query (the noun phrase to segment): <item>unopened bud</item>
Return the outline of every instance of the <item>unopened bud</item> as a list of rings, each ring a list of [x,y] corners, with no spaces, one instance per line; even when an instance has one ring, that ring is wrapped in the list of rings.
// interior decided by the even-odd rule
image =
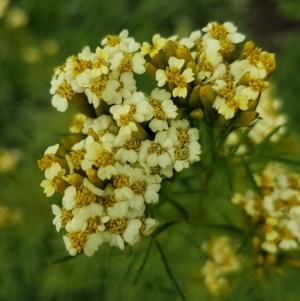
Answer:
[[[247,41],[244,45],[241,51],[239,58],[239,60],[244,60],[247,55],[247,54],[252,52],[255,48],[256,47],[255,43],[251,41]]]
[[[65,178],[65,180],[73,186],[78,187],[82,184],[83,180],[83,177],[77,173],[72,173],[74,174],[67,175]]]
[[[57,191],[62,195],[64,195],[64,193],[67,187],[71,186],[70,185],[68,182],[61,178],[55,177],[57,178],[54,178],[53,182],[55,183],[56,191]]]
[[[98,141],[99,140],[99,136],[98,135],[94,130],[93,128],[89,127],[88,130],[88,136],[92,136],[94,140],[94,141]]]
[[[201,110],[203,109],[197,108],[199,109],[193,110],[190,114],[190,116],[194,119],[199,119],[199,120],[203,118],[204,114],[205,113]]]
[[[176,47],[174,41],[170,40],[168,40],[165,45],[165,51],[168,57],[176,57]]]
[[[176,57],[179,59],[184,59],[185,63],[183,67],[187,66],[188,63],[194,61],[192,56],[188,48],[184,46],[185,47],[177,48],[176,51]]]
[[[91,104],[89,104],[87,97],[84,93],[75,93],[71,99],[69,101],[79,112],[89,117],[94,118],[96,117],[95,111],[93,105]]]
[[[105,182],[99,179],[97,170],[96,170],[92,168],[91,168],[86,171],[86,173],[88,178],[91,183],[97,187],[101,188],[105,188]]]
[[[259,114],[257,112],[251,111],[245,111],[243,112],[239,112],[234,118],[231,122],[231,125],[237,127],[241,127],[249,125],[250,123],[256,119]]]
[[[151,62],[155,68],[156,67],[158,69],[163,69],[164,71],[165,67],[166,69],[167,63],[161,51],[160,51],[152,57],[150,57]]]
[[[242,76],[238,82],[237,86],[238,85],[241,85],[248,86],[250,76],[250,72],[248,71],[249,72],[245,72]]]
[[[194,75],[198,74],[197,67],[196,63],[194,61],[190,61],[190,63],[189,61],[186,67],[187,68],[193,69],[192,70],[194,74]]]
[[[189,102],[188,104],[189,108],[193,110],[194,109],[200,108],[202,105],[200,98],[200,85],[198,85],[194,87],[191,93],[189,98]]]
[[[213,88],[209,85],[206,85],[201,87],[199,92],[201,101],[205,108],[209,110],[212,109],[213,104],[215,100],[216,94],[216,93]]]
[[[153,80],[156,81],[156,73],[157,69],[152,63],[148,62],[146,62],[144,66],[145,66],[146,71]]]

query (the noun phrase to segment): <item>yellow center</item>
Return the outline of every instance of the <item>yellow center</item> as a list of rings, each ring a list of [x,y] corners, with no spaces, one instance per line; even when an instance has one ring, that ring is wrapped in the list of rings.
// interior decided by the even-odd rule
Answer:
[[[119,67],[121,73],[127,72],[131,72],[133,67],[132,58],[132,54],[130,53],[124,53],[124,57]]]
[[[90,205],[90,204],[95,203],[98,201],[98,197],[95,194],[85,187],[81,185],[78,189],[76,193],[76,199],[75,208],[79,208]]]
[[[83,72],[87,69],[92,69],[93,64],[90,60],[86,60],[80,59],[77,57],[73,56],[73,72],[75,76]]]
[[[61,226],[62,228],[65,227],[68,222],[72,220],[73,216],[72,212],[67,210],[64,208],[62,208],[61,211],[61,218],[60,216],[61,222]]]
[[[154,109],[153,115],[155,119],[166,121],[167,117],[167,116],[163,110],[162,105],[162,101],[155,99],[154,99],[150,97],[149,99],[149,103],[151,104]]]
[[[140,147],[140,140],[136,139],[138,138],[132,137],[127,141],[128,142],[124,144],[123,148],[125,148],[127,150],[135,150],[133,151],[138,152]]]
[[[82,231],[84,232],[74,233],[67,233],[66,236],[70,239],[73,249],[74,247],[79,254],[81,252],[83,248],[86,243],[89,232],[87,231]]]
[[[175,83],[176,77],[180,76],[181,70],[179,68],[175,67],[167,67],[165,72],[167,79],[167,81],[171,83]]]
[[[137,181],[131,185],[131,188],[135,194],[140,195],[144,195],[144,194],[146,191],[147,186],[147,182],[145,181]]]
[[[101,197],[101,201],[102,200],[104,206],[107,207],[114,207],[114,206],[116,203],[116,201],[113,196],[107,196],[105,197]]]
[[[102,149],[96,162],[95,161],[95,166],[99,168],[104,167],[111,165],[114,165],[114,153],[105,149]]]
[[[93,83],[90,87],[90,90],[100,99],[102,98],[102,94],[106,87],[107,79],[102,77],[103,78],[101,78]]]
[[[159,144],[154,142],[151,142],[151,145],[148,151],[148,154],[154,154],[161,155],[165,153],[165,149]]]
[[[71,100],[75,93],[72,88],[70,84],[69,85],[65,79],[59,86],[56,90],[56,94],[57,94],[63,98],[68,99],[66,100]]]
[[[127,221],[124,217],[123,219],[119,219],[113,220],[108,221],[108,223],[106,223],[106,228],[112,233],[118,235],[122,235],[125,230],[127,226]]]
[[[244,56],[246,56],[246,59],[253,65],[254,65],[258,62],[260,61],[261,56],[262,48],[260,48],[256,47],[253,51],[245,53]]]
[[[51,167],[55,161],[55,156],[52,154],[46,154],[48,155],[43,155],[45,156],[37,161],[38,163],[38,167],[42,170],[44,170]]]
[[[107,46],[114,47],[118,45],[121,41],[120,37],[115,35],[110,35],[106,36],[107,41],[106,44]]]
[[[78,170],[81,168],[81,163],[84,158],[84,156],[86,152],[84,150],[80,150],[80,149],[78,150],[72,150],[69,155],[71,159],[75,169]]]
[[[118,175],[113,176],[113,184],[116,188],[129,187],[130,187],[129,175],[128,177],[128,175],[120,174]]]

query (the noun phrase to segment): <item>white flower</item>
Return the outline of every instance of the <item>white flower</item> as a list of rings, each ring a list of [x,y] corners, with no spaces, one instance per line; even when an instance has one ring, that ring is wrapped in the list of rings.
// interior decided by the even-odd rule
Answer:
[[[117,121],[117,123],[120,128],[119,135],[123,136],[126,135],[131,135],[131,131],[138,131],[138,126],[137,128],[136,122],[138,123],[146,121],[152,118],[153,114],[153,109],[148,102],[146,96],[141,92],[134,92],[131,98],[125,100],[122,105],[115,105],[110,108],[110,112],[113,114],[113,118]]]
[[[168,151],[171,157],[174,164],[174,167],[177,172],[180,172],[182,169],[187,168],[193,163],[200,160],[201,149],[200,145],[198,141],[199,137],[199,133],[198,129],[194,128],[190,128],[188,120],[183,119],[178,121],[172,120],[171,123],[171,127],[169,127],[167,131],[168,135],[173,141],[173,148],[169,149]]]
[[[212,86],[214,90],[218,93],[214,102],[213,107],[217,110],[219,114],[224,115],[225,119],[229,119],[233,118],[238,109],[244,110],[248,110],[248,96],[242,92],[246,87],[242,85],[236,87],[233,82],[229,84],[222,80],[216,80],[214,85]]]
[[[133,72],[137,74],[141,74],[145,73],[146,69],[145,69],[144,65],[146,61],[141,53],[139,53],[127,52],[132,49],[127,49],[127,51],[121,51],[116,53],[112,59],[110,69],[113,70],[119,69],[120,73],[129,72]],[[133,47],[132,45],[133,49],[135,49],[134,45]],[[125,44],[120,44],[123,45]]]
[[[108,60],[109,56],[109,52],[104,49],[102,49],[99,47],[97,47],[96,50],[97,59],[93,64],[91,73],[91,77],[98,77],[102,75],[103,74],[108,74],[109,70],[108,65],[109,64]]]
[[[180,43],[185,46],[189,49],[193,48],[194,44],[195,46],[195,41],[200,39],[201,37],[201,31],[199,30],[195,31],[194,31],[190,34],[189,38],[184,38],[180,40]]]
[[[146,162],[149,167],[154,167],[158,165],[163,168],[166,168],[167,166],[172,164],[172,161],[168,151],[173,147],[173,142],[171,138],[167,136],[167,131],[157,132],[154,141],[146,140],[141,142],[140,152],[138,156],[139,162]]]
[[[218,52],[210,50],[205,50],[200,56],[198,64],[198,72],[199,70],[198,77],[204,82],[202,83],[207,83],[212,81],[218,78],[221,78],[226,72],[226,67],[224,63],[223,64],[223,59],[222,55]]]
[[[65,69],[65,75],[67,80],[70,81],[73,88],[76,92],[80,91],[76,91],[76,87],[78,88],[83,87],[89,82],[93,65],[93,64],[97,59],[97,55],[94,53],[90,52],[90,48],[89,47],[85,47],[82,52],[77,55],[79,56],[72,56],[67,59]]]
[[[57,110],[61,112],[65,112],[67,110],[68,106],[68,101],[71,100],[75,93],[71,85],[67,80],[65,77],[65,73],[62,72],[58,77],[54,77],[51,82],[51,86],[50,93],[51,94],[53,95],[52,100],[52,104]]]
[[[119,88],[120,84],[118,81],[114,80],[108,80],[105,78],[99,77],[101,78],[96,78],[95,80],[88,82],[90,83],[84,86],[86,86],[85,93],[86,94],[88,98],[88,103],[93,104],[94,108],[96,108],[100,105],[100,101],[103,100],[108,104],[110,105],[114,103],[114,98],[116,97],[117,93],[117,89]]]
[[[141,228],[142,224],[142,223],[140,220],[136,219],[132,219],[127,222],[127,226],[123,234],[123,238],[125,242],[126,242],[130,245],[134,245],[140,238],[139,229]]]
[[[74,207],[76,203],[76,188],[74,186],[70,186],[66,188],[64,196],[62,201],[64,208],[66,208],[68,210],[72,210]]]
[[[165,45],[166,41],[166,39],[161,37],[159,34],[155,34],[152,39],[153,46],[151,46],[148,42],[144,42],[141,48],[141,53],[145,55],[149,53],[150,57],[154,57]]]
[[[116,80],[120,83],[119,87],[116,91],[116,94],[112,100],[112,103],[117,104],[121,104],[123,100],[123,99],[127,99],[131,97],[132,93],[136,91],[137,89],[136,85],[136,81],[134,78],[134,73],[132,72],[125,72],[120,74],[120,71],[117,69],[109,73],[109,79]]]
[[[203,45],[208,48],[217,51],[220,49],[224,50],[226,52],[232,52],[234,49],[230,43],[235,44],[242,42],[245,38],[245,36],[236,32],[237,28],[233,24],[229,22],[225,22],[224,24],[219,24],[215,22],[211,22],[205,27],[201,30],[208,33],[203,36]],[[213,41],[213,44],[210,42]]]
[[[99,246],[104,242],[100,233],[89,233],[85,231],[87,227],[87,222],[82,220],[79,216],[76,216],[66,225],[67,235],[63,236],[64,241],[67,249],[69,251],[70,255],[75,256],[83,250],[87,256],[92,256],[96,250],[98,250]]]
[[[53,218],[53,223],[56,227],[56,231],[59,232],[62,227],[66,227],[65,226],[73,217],[73,213],[72,215],[71,211],[66,210],[63,206],[63,208],[58,207],[58,206],[54,204],[50,207],[52,207],[52,211],[55,216],[54,220]]]
[[[90,168],[94,165],[98,168],[98,177],[102,180],[109,179],[113,176],[112,175],[116,173],[116,169],[114,166],[114,154],[111,149],[107,148],[104,143],[100,143],[96,141],[95,141],[90,144],[90,145],[85,156],[85,163],[84,170],[86,170]]]
[[[154,110],[153,111],[153,119],[150,121],[149,126],[153,132],[161,131],[165,130],[169,127],[168,124],[167,120],[170,119],[175,119],[178,114],[177,111],[177,107],[170,98],[171,98],[171,93],[170,93],[163,89],[161,90],[157,88],[155,88],[151,93],[149,100],[149,102],[152,106]]]
[[[54,163],[49,171],[48,178],[42,181],[40,185],[43,189],[44,187],[44,192],[48,198],[49,197],[52,196],[55,192],[57,188],[55,181],[56,178],[62,178],[66,171],[64,168],[63,170],[59,164],[60,163]]]
[[[137,161],[140,144],[140,140],[137,139],[137,138],[125,135],[124,136],[118,135],[115,140],[115,145],[118,149],[115,154],[115,159],[119,161],[124,162],[134,163]]]
[[[155,229],[158,225],[160,223],[156,220],[152,218],[146,218],[144,222],[145,226],[145,228],[142,234],[146,236],[151,234]]]
[[[184,59],[178,59],[174,57],[170,57],[168,61],[169,66],[165,70],[159,69],[156,72],[156,79],[158,82],[158,87],[165,86],[166,82],[174,84],[176,87],[172,91],[172,95],[175,97],[187,97],[187,84],[195,79],[193,72],[191,68],[187,68],[181,73],[181,69],[185,63]]]

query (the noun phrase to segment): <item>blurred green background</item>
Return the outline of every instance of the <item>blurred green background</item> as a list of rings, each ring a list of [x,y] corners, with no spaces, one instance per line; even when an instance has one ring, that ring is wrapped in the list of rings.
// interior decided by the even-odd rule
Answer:
[[[57,234],[52,224],[51,199],[46,198],[40,185],[44,174],[38,170],[36,160],[41,157],[48,146],[58,143],[62,135],[68,131],[71,111],[65,114],[58,113],[51,105],[50,82],[54,68],[62,63],[70,54],[77,54],[87,44],[94,50],[106,34],[117,34],[125,27],[138,42],[149,41],[156,32],[166,37],[176,34],[188,37],[191,31],[202,28],[210,21],[231,21],[244,33],[267,51],[276,52],[278,67],[271,79],[276,83],[278,97],[283,100],[283,109],[290,117],[290,126],[293,131],[299,131],[300,96],[300,0],[175,0],[171,1],[155,0],[148,1],[124,0],[105,1],[97,0],[42,1],[30,0],[0,1],[0,153],[16,154],[16,167],[0,168],[0,300],[154,300],[180,300],[171,282],[164,274],[164,268],[156,252],[150,250],[151,261],[147,264],[136,286],[131,286],[136,270],[149,242],[147,237],[131,251],[127,249],[123,252],[105,246],[91,258],[80,256],[74,260],[60,264],[51,264],[52,261],[67,254],[61,234]],[[164,243],[169,246],[170,261],[176,262],[175,271],[180,278],[190,300],[216,300],[204,291],[200,283],[197,289],[197,281],[188,268],[194,265],[196,274],[204,261],[199,248],[208,235],[191,224],[184,223],[182,217],[176,216],[179,223],[163,234]],[[243,275],[230,296],[224,297],[224,300],[300,300],[300,271],[291,269],[284,275],[276,275],[268,281],[254,281],[250,275]],[[189,180],[197,174],[195,170],[184,172],[176,189],[184,191],[188,182],[191,190],[199,184]],[[172,214],[178,215],[177,211],[166,206],[161,212],[162,218],[169,219]],[[181,202],[192,196],[187,194],[169,196]],[[232,210],[217,202],[217,206],[223,210]],[[176,250],[176,245],[183,245],[188,247]],[[1,166],[13,159],[6,157]],[[225,190],[222,198],[231,197]],[[189,289],[188,282],[193,282],[193,289]],[[5,220],[5,215],[11,214],[10,219]],[[194,198],[202,197],[194,194]],[[193,243],[194,248],[188,248]]]

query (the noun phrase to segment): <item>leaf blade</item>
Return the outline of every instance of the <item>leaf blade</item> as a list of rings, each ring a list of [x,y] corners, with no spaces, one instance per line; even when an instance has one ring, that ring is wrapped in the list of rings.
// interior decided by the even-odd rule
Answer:
[[[179,283],[174,274],[170,266],[166,256],[162,248],[156,239],[155,241],[157,248],[159,252],[165,268],[168,275],[171,281],[174,285],[179,295],[183,301],[188,301],[188,300],[185,295],[179,284]]]

